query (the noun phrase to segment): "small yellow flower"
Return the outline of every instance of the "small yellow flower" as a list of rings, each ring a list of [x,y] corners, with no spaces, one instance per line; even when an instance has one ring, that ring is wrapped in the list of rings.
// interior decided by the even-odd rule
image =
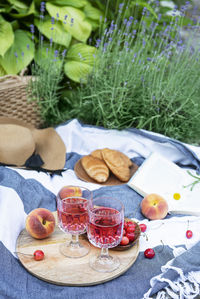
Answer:
[[[179,200],[181,197],[180,193],[175,193],[174,192],[173,197],[175,200]]]

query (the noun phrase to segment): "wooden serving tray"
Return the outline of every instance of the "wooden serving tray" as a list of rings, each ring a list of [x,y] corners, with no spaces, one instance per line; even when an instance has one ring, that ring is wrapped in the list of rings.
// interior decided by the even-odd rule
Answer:
[[[81,159],[79,159],[76,163],[74,167],[74,170],[77,177],[86,182],[88,182],[103,185],[108,186],[121,185],[126,183],[128,182],[123,182],[118,179],[115,175],[110,172],[110,175],[107,181],[103,183],[99,183],[90,177],[88,175],[83,168],[81,163]],[[134,173],[138,170],[139,166],[134,163],[132,163],[132,165],[130,168],[130,177],[132,177]]]
[[[42,240],[35,239],[30,236],[25,229],[20,234],[17,240],[16,250],[18,253],[18,258],[27,271],[38,278],[47,282],[58,285],[79,286],[87,286],[100,284],[113,279],[121,275],[131,267],[135,261],[139,253],[139,240],[131,249],[124,251],[118,251],[110,250],[110,253],[119,257],[121,264],[119,268],[110,273],[102,273],[94,271],[89,265],[89,260],[91,256],[99,253],[100,249],[90,245],[91,249],[88,255],[80,258],[68,258],[62,255],[59,250],[59,245],[67,240],[70,240],[70,236],[62,232],[56,224],[55,230],[51,236]],[[43,250],[45,257],[42,261],[35,261],[33,257],[34,250]],[[22,254],[30,254],[30,257]]]

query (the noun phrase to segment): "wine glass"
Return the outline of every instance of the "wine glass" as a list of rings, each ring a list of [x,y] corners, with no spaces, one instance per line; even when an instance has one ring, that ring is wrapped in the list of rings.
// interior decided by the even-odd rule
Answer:
[[[58,226],[62,231],[66,233],[70,233],[72,236],[70,243],[64,243],[60,245],[60,251],[64,256],[72,258],[78,258],[87,255],[90,249],[90,246],[87,241],[79,239],[79,235],[86,233],[86,225],[88,221],[88,202],[92,200],[92,192],[86,188],[82,187],[74,186],[66,186],[60,190],[65,192],[59,192],[56,199],[57,203]],[[71,196],[64,196],[68,194]]]
[[[108,251],[109,247],[110,248],[116,247],[120,242],[122,238],[123,233],[124,217],[124,207],[122,203],[118,200],[114,198],[108,197],[99,197],[89,202],[88,209],[88,217],[87,232],[88,238],[91,244],[102,249],[99,256],[92,256],[90,260],[90,266],[95,270],[101,272],[112,272],[120,266],[120,260],[115,256],[111,256]]]

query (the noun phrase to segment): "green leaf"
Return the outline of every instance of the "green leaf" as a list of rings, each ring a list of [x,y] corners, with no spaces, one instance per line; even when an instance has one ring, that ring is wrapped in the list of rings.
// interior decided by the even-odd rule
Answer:
[[[64,70],[66,75],[72,80],[76,82],[80,82],[85,83],[87,82],[87,78],[90,72],[92,71],[95,59],[95,53],[97,52],[97,48],[80,43],[72,46],[69,50],[67,56],[67,60],[64,66]]]
[[[84,8],[84,12],[87,18],[89,18],[93,20],[97,20],[99,21],[101,16],[104,14],[98,9],[92,6],[92,5],[88,3]]]
[[[28,6],[22,2],[18,0],[7,0],[8,2],[14,6],[14,8],[18,10],[19,9],[25,10],[28,9]]]
[[[63,45],[67,48],[68,48],[72,38],[71,34],[64,29],[61,22],[55,22],[55,24],[53,25],[51,24],[51,20],[46,20],[42,22],[36,19],[34,22],[37,27],[41,33],[50,39],[53,38],[53,42],[57,43],[58,44]],[[53,29],[53,30],[51,29],[52,27]]]
[[[82,63],[75,61],[70,61],[66,63],[65,62],[64,68],[65,74],[72,80],[76,82],[86,83],[87,82],[87,78],[89,73],[92,72],[93,67],[84,63]]]
[[[14,36],[14,41],[12,45],[5,54],[4,57],[0,57],[0,63],[5,70],[7,74],[17,74],[27,66],[32,60],[34,56],[34,44],[25,32],[21,30],[16,30]],[[27,48],[27,45],[29,45],[29,48]],[[14,56],[17,55],[18,57]]]
[[[48,1],[51,2],[53,4],[63,6],[70,6],[78,8],[81,8],[85,6],[88,2],[85,0],[53,0],[51,1],[52,0]]]
[[[76,8],[63,6],[65,7],[59,7],[54,5],[50,3],[46,3],[46,8],[50,15],[56,19],[57,18],[57,14],[59,14],[59,20],[66,23],[66,24],[63,23],[65,30],[69,32],[73,37],[80,41],[85,42],[86,42],[91,33],[92,29],[92,27],[90,23],[86,21],[85,20],[85,14],[80,10]],[[65,16],[67,16],[67,18],[65,21]]]
[[[12,13],[10,13],[11,16],[15,18],[23,18],[32,14],[35,14],[36,10],[35,12],[35,5],[34,1],[33,1],[30,6],[31,7],[27,8],[28,9],[24,11],[18,10],[19,12],[18,14]]]
[[[3,19],[4,18],[0,15],[0,49],[0,55],[4,56],[4,55],[9,48],[10,48],[13,43],[14,39],[14,35],[11,24]]]

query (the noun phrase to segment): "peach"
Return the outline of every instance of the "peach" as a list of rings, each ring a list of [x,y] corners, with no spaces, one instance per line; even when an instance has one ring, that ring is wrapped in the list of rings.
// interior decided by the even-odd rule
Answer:
[[[53,214],[50,210],[43,208],[39,208],[32,210],[28,215],[26,219],[25,227],[27,231],[33,238],[38,239],[43,239],[51,235],[53,232],[55,228],[55,218]]]
[[[148,195],[144,197],[141,203],[141,211],[143,215],[147,218],[152,220],[161,219],[165,218],[168,212],[168,206],[167,202],[164,198],[157,194],[151,193],[153,194],[148,194]]]
[[[63,186],[59,192],[59,195],[61,199],[63,199],[67,197],[80,196],[82,195],[82,191],[79,187],[73,186],[64,186],[64,188]]]

